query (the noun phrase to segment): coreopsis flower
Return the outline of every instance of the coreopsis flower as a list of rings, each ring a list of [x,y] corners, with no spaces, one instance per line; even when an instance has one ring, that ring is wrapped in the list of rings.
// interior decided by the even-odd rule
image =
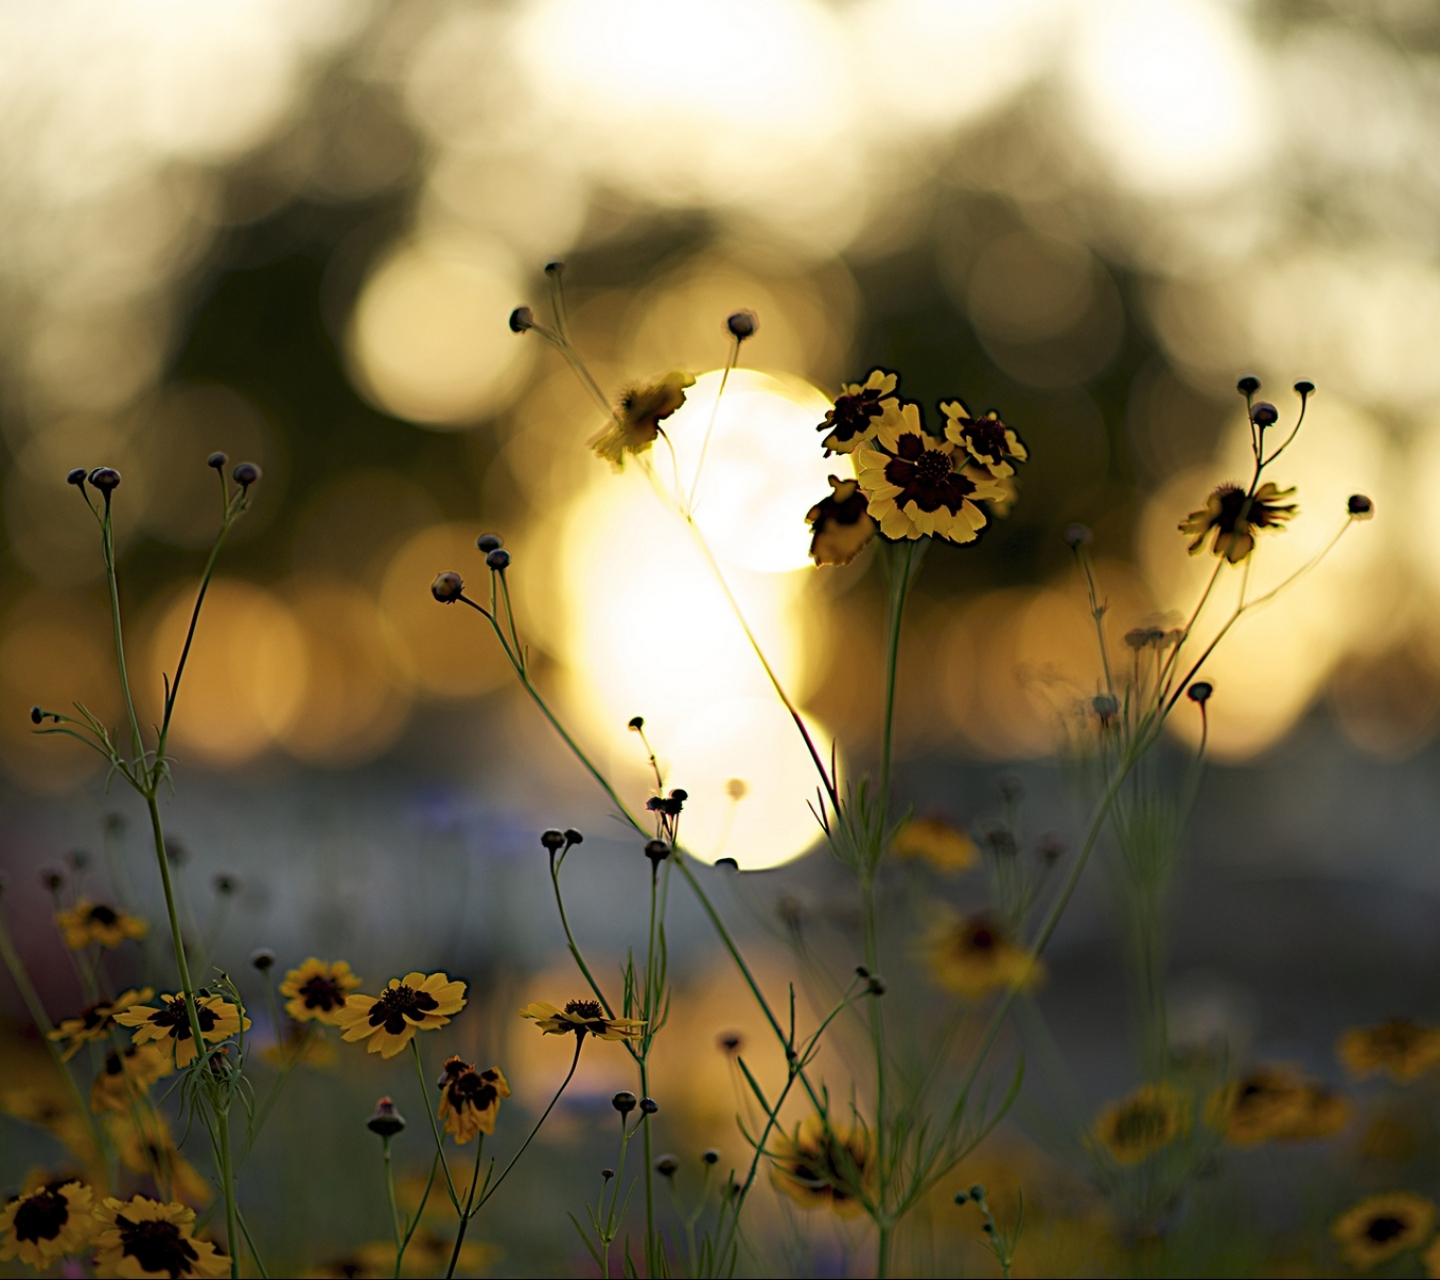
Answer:
[[[290,1023],[277,1040],[263,1050],[262,1055],[266,1061],[281,1069],[302,1064],[313,1068],[322,1069],[332,1066],[338,1059],[337,1047],[316,1028],[310,1025]]]
[[[142,938],[148,930],[148,924],[142,919],[102,903],[92,903],[88,898],[80,898],[71,909],[56,911],[55,922],[62,932],[66,946],[72,950],[81,950],[94,943],[112,948],[121,945],[125,940]]]
[[[144,1004],[114,1015],[116,1024],[132,1028],[134,1043],[160,1042],[163,1047],[172,1047],[176,1068],[184,1069],[194,1058],[197,1052],[184,993],[161,996],[158,1009]],[[238,1007],[218,995],[197,995],[197,1012],[202,1036],[207,1043],[219,1043],[250,1028],[251,1022]]]
[[[892,842],[892,847],[896,855],[902,858],[923,860],[938,870],[949,872],[963,871],[975,865],[979,857],[979,852],[973,840],[965,833],[957,830],[940,819],[919,817],[911,819],[896,834]]]
[[[154,997],[154,989],[149,986],[139,989],[131,989],[110,1000],[100,1000],[84,1009],[77,1017],[63,1020],[59,1025],[48,1033],[48,1038],[62,1045],[61,1061],[69,1061],[85,1043],[106,1039],[115,1021],[115,1015],[148,1001]]]
[[[46,1271],[67,1255],[78,1253],[87,1247],[96,1232],[96,1223],[92,1213],[93,1195],[92,1189],[77,1180],[37,1181],[22,1194],[10,1200],[0,1212],[0,1261],[18,1260],[39,1271]]]
[[[1320,1083],[1308,1081],[1290,1067],[1266,1064],[1250,1071],[1213,1097],[1209,1109],[1209,1121],[1223,1132],[1226,1141],[1235,1146],[1255,1146],[1268,1141],[1295,1142],[1322,1138],[1342,1129],[1350,1118],[1350,1106],[1343,1097]]]
[[[362,984],[345,961],[327,962],[312,957],[287,973],[279,988],[280,994],[288,998],[285,1007],[287,1014],[297,1022],[314,1020],[330,1025],[337,1025],[339,1011],[344,1008],[349,994]]]
[[[863,384],[844,384],[841,393],[816,430],[828,433],[821,443],[828,453],[851,453],[863,442],[872,437],[882,423],[896,419],[900,412],[900,400],[894,395],[898,382],[898,375],[877,368],[870,373]]]
[[[159,1179],[163,1187],[176,1199],[197,1208],[207,1205],[214,1198],[211,1184],[182,1154],[163,1114],[150,1107],[136,1111],[127,1110],[110,1118],[108,1127],[122,1165],[135,1174]]]
[[[1188,1133],[1192,1117],[1191,1098],[1169,1084],[1161,1083],[1145,1086],[1103,1110],[1096,1124],[1095,1136],[1119,1164],[1138,1163]]]
[[[367,1051],[380,1054],[387,1059],[401,1052],[419,1030],[436,1030],[446,1025],[466,1004],[466,983],[452,980],[443,971],[430,974],[411,972],[403,978],[392,978],[378,996],[350,994],[335,1023],[343,1029],[342,1040],[353,1042],[368,1039]]]
[[[169,1277],[174,1280],[191,1277],[219,1278],[229,1273],[230,1260],[218,1252],[212,1243],[194,1238],[195,1211],[177,1202],[162,1203],[139,1195],[125,1202],[109,1196],[93,1212],[101,1232],[96,1242],[95,1271],[96,1277]]]
[[[644,1032],[645,1021],[629,1018],[608,1016],[597,1000],[582,999],[568,1001],[563,1010],[545,1002],[535,1002],[520,1011],[520,1016],[534,1020],[543,1034],[575,1034],[582,1038],[587,1035],[606,1040],[636,1039]]]
[[[610,424],[588,442],[590,447],[618,470],[622,469],[626,454],[638,455],[652,446],[660,431],[659,423],[669,417],[685,403],[685,389],[693,385],[695,378],[687,372],[672,371],[654,383],[634,385],[623,392]]]
[[[959,917],[931,935],[928,951],[932,970],[942,983],[964,996],[974,1000],[995,989],[1009,987],[1026,988],[1035,984],[1043,975],[1043,968],[1031,952],[1011,941],[999,924],[985,913],[967,917]]]
[[[86,1165],[101,1157],[95,1147],[91,1127],[75,1106],[70,1092],[59,1085],[52,1076],[41,1083],[9,1085],[0,1077],[0,1112],[48,1129]]]
[[[1334,1221],[1330,1230],[1345,1260],[1357,1270],[1368,1270],[1406,1250],[1417,1248],[1430,1235],[1435,1223],[1435,1207],[1428,1199],[1407,1192],[1393,1192],[1366,1197]]]
[[[395,1247],[392,1240],[384,1240],[363,1245],[352,1253],[305,1272],[305,1276],[314,1280],[387,1280],[395,1273]],[[406,1248],[400,1274],[408,1280],[424,1280],[444,1272],[454,1253],[454,1237],[441,1235],[424,1223],[415,1229]],[[456,1274],[478,1276],[486,1273],[499,1257],[497,1246],[466,1240],[461,1246],[456,1262]]]
[[[817,1116],[810,1116],[793,1133],[779,1140],[773,1153],[772,1180],[775,1187],[806,1208],[828,1208],[842,1216],[854,1216],[864,1211],[860,1195],[869,1173],[869,1143],[861,1129],[840,1129]]]
[[[1396,1018],[1374,1027],[1351,1029],[1344,1033],[1337,1046],[1337,1055],[1353,1076],[1359,1078],[1385,1071],[1398,1081],[1413,1080],[1440,1064],[1440,1028],[1428,1027],[1407,1019]]]
[[[877,531],[878,525],[868,512],[869,499],[855,480],[844,480],[832,475],[828,479],[833,492],[810,509],[806,516],[812,532],[810,554],[816,565],[842,566],[852,562]]]
[[[445,1062],[438,1084],[441,1094],[438,1116],[443,1122],[444,1131],[453,1135],[458,1145],[463,1145],[480,1133],[493,1134],[501,1099],[512,1094],[503,1074],[497,1066],[478,1072],[473,1064],[467,1064],[456,1055]]]
[[[1188,548],[1192,555],[1198,553],[1213,529],[1212,553],[1236,565],[1248,557],[1254,549],[1256,531],[1280,528],[1297,514],[1297,505],[1278,501],[1294,494],[1295,488],[1281,490],[1272,482],[1265,482],[1249,499],[1245,489],[1233,484],[1222,484],[1211,493],[1204,508],[1193,512],[1178,527],[1181,532],[1194,537]]]
[[[112,1050],[107,1053],[104,1064],[92,1085],[90,1097],[90,1109],[97,1113],[111,1112],[125,1114],[148,1093],[150,1085],[174,1071],[173,1056],[155,1043],[131,1044],[119,1051]]]
[[[959,400],[940,404],[940,409],[946,418],[945,439],[963,447],[968,454],[997,480],[1013,476],[1015,463],[1027,461],[1028,452],[1014,431],[1003,422],[994,410],[979,418],[973,418],[964,404]]]
[[[917,404],[904,404],[897,420],[884,423],[855,453],[857,476],[861,488],[869,495],[868,511],[886,537],[898,540],[937,536],[959,543],[972,542],[988,521],[980,501],[1004,499],[1004,492],[987,470],[966,466],[967,456],[953,441],[936,439],[923,430]]]

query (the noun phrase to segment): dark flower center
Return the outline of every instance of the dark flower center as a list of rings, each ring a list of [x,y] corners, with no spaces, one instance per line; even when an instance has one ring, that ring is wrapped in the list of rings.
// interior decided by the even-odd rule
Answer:
[[[998,943],[998,937],[990,927],[983,925],[977,925],[970,930],[965,940],[967,949],[973,952],[988,952],[994,949]]]
[[[983,457],[994,460],[1006,456],[1009,447],[1004,423],[996,419],[984,418],[968,422],[964,429],[964,433],[974,452]]]
[[[601,1019],[604,1011],[598,1001],[590,1000],[572,1000],[566,1003],[564,1012],[573,1015],[587,1019]]]
[[[155,1025],[167,1028],[172,1039],[181,1040],[192,1038],[192,1034],[185,1000],[182,996],[164,1002],[164,1007],[150,1017],[150,1022]],[[202,1005],[198,1010],[198,1018],[202,1033],[208,1033],[213,1030],[218,1020],[214,1010]]]
[[[448,1086],[448,1097],[453,1108],[460,1110],[469,1106],[481,1111],[489,1110],[498,1099],[498,1090],[492,1082],[482,1077],[481,1073],[470,1070],[461,1075]]]
[[[118,922],[118,914],[111,907],[101,904],[90,907],[86,918],[89,923],[105,926],[112,926]]]
[[[1377,1244],[1388,1243],[1405,1232],[1407,1225],[1403,1220],[1392,1215],[1379,1215],[1368,1223],[1365,1232],[1366,1238]]]
[[[1394,1020],[1376,1029],[1372,1036],[1372,1042],[1376,1050],[1382,1054],[1401,1056],[1413,1050],[1423,1040],[1420,1028],[1413,1023],[1402,1020]]]
[[[858,393],[843,395],[837,399],[833,409],[826,414],[825,421],[817,427],[817,431],[831,431],[839,442],[846,442],[868,431],[872,419],[882,415],[881,394],[877,389],[865,389]]]
[[[191,1243],[182,1236],[178,1227],[172,1222],[151,1220],[133,1222],[122,1215],[117,1215],[116,1221],[121,1234],[122,1254],[135,1258],[142,1270],[152,1273],[166,1273],[174,1280],[193,1273],[192,1264],[199,1258]]]
[[[1164,1111],[1151,1105],[1139,1104],[1127,1108],[1116,1118],[1115,1135],[1118,1145],[1147,1143],[1163,1137],[1167,1130],[1167,1117]]]
[[[335,980],[325,975],[315,975],[308,979],[298,990],[306,1009],[319,1009],[325,1013],[344,1005],[347,997]]]
[[[107,1054],[104,1065],[103,1074],[110,1076],[119,1076],[125,1071],[125,1060],[134,1058],[139,1050],[133,1044],[124,1048],[123,1055],[112,1050]]]
[[[438,1001],[426,992],[402,984],[396,987],[386,989],[371,1008],[368,1019],[371,1026],[383,1026],[385,1031],[392,1035],[400,1035],[405,1031],[407,1018],[414,1023],[424,1022],[425,1014],[438,1008]]]
[[[14,1219],[14,1230],[17,1241],[36,1242],[54,1240],[66,1224],[69,1216],[69,1203],[57,1188],[46,1187],[23,1199],[17,1209]]]
[[[913,500],[921,511],[932,512],[942,507],[957,515],[968,497],[975,492],[976,485],[961,473],[954,470],[952,457],[942,450],[931,448],[917,435],[906,433],[899,438],[896,453],[886,465],[884,474],[887,481],[902,491],[894,498],[897,506],[903,508]]]
[[[100,1029],[108,1024],[114,1005],[108,1001],[100,1001],[84,1009],[79,1017],[85,1031],[94,1031]]]
[[[841,499],[834,496],[823,499],[817,506],[816,518],[812,523],[812,529],[818,531],[830,522],[847,526],[856,524],[867,514],[868,496],[856,486],[848,498]]]

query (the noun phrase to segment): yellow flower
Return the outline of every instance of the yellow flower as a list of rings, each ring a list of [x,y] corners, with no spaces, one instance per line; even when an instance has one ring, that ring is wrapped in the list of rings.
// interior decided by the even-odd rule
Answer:
[[[864,1131],[839,1129],[817,1116],[808,1117],[793,1134],[780,1140],[773,1155],[772,1180],[775,1187],[806,1208],[828,1208],[843,1216],[853,1216],[865,1211],[859,1195],[868,1177],[868,1143]]]
[[[868,512],[868,498],[855,480],[843,480],[833,475],[828,478],[833,492],[812,507],[805,517],[812,531],[810,554],[817,566],[828,565],[842,566],[852,562],[877,531],[878,526]]]
[[[194,1211],[178,1203],[161,1203],[139,1195],[125,1202],[108,1196],[94,1212],[102,1231],[97,1242],[95,1273],[97,1277],[122,1277],[131,1280],[147,1277],[194,1277],[217,1278],[228,1274],[231,1260],[218,1253],[213,1243],[193,1238]]]
[[[0,1088],[0,1111],[51,1130],[85,1165],[100,1157],[95,1148],[91,1129],[84,1116],[74,1106],[70,1092],[47,1080],[43,1083],[25,1084]]]
[[[607,1040],[635,1039],[642,1035],[646,1024],[643,1020],[607,1016],[599,1002],[594,1000],[570,1000],[561,1011],[547,1002],[535,1002],[520,1011],[520,1016],[535,1020],[542,1033],[562,1035],[573,1033],[581,1037],[588,1035]]]
[[[1010,987],[1029,988],[1043,977],[1043,968],[1032,953],[1010,941],[996,922],[985,913],[958,918],[933,934],[929,946],[931,967],[942,983],[964,996],[975,999],[996,988]]]
[[[130,1107],[144,1098],[151,1084],[174,1071],[172,1055],[153,1043],[141,1044],[132,1043],[119,1052],[112,1050],[106,1055],[105,1063],[92,1085],[90,1100],[91,1110],[97,1112],[128,1113]]]
[[[670,416],[685,403],[685,390],[695,382],[693,375],[680,371],[672,371],[656,382],[634,386],[623,392],[611,424],[590,440],[589,445],[602,458],[608,461],[618,470],[623,469],[625,454],[638,455],[652,446],[660,431],[659,423]]]
[[[63,1020],[57,1027],[48,1033],[48,1037],[64,1046],[61,1056],[61,1061],[69,1061],[86,1042],[106,1039],[114,1022],[114,1015],[146,1002],[154,997],[154,989],[150,987],[127,990],[113,1000],[101,1000],[84,1009],[78,1017]]]
[[[480,1133],[493,1134],[501,1098],[511,1097],[511,1091],[503,1074],[497,1066],[478,1072],[473,1064],[467,1064],[456,1055],[446,1061],[437,1084],[442,1093],[438,1114],[444,1122],[444,1131],[453,1134],[458,1145],[463,1145]]]
[[[337,1048],[332,1041],[326,1039],[322,1031],[312,1025],[291,1023],[286,1029],[281,1039],[265,1048],[262,1055],[266,1061],[279,1068],[302,1064],[319,1069],[329,1068],[338,1060]]]
[[[1137,1163],[1188,1133],[1191,1125],[1192,1107],[1190,1097],[1168,1084],[1161,1083],[1142,1087],[1127,1097],[1107,1107],[1097,1121],[1096,1136],[1118,1163],[1125,1164]]]
[[[975,865],[979,856],[978,849],[968,835],[935,818],[913,818],[900,829],[891,844],[897,856],[908,859],[921,859],[942,872],[956,872],[965,870]]]
[[[1283,504],[1277,501],[1295,494],[1295,488],[1281,490],[1272,482],[1265,482],[1250,499],[1245,490],[1234,484],[1222,484],[1211,493],[1204,508],[1193,512],[1178,527],[1182,533],[1194,536],[1189,548],[1191,555],[1200,552],[1210,532],[1215,531],[1211,550],[1217,556],[1224,556],[1232,565],[1243,561],[1254,550],[1256,530],[1281,527],[1299,511],[1295,504]]]
[[[464,981],[452,981],[443,971],[427,975],[412,971],[402,979],[392,978],[378,997],[359,994],[350,995],[343,1010],[338,1014],[336,1025],[344,1028],[342,1039],[350,1043],[369,1038],[368,1051],[388,1059],[401,1052],[419,1030],[435,1030],[447,1025],[466,1003]]]
[[[148,930],[148,924],[144,920],[103,904],[92,903],[88,898],[80,898],[72,909],[55,912],[55,922],[62,932],[66,946],[73,950],[81,950],[94,942],[107,947],[117,947],[127,939],[140,939]]]
[[[894,393],[898,384],[898,375],[875,368],[863,384],[846,384],[816,431],[828,432],[821,444],[829,453],[851,453],[863,442],[872,437],[882,423],[897,419],[900,412],[900,402]]]
[[[1435,1208],[1430,1201],[1411,1193],[1396,1192],[1368,1196],[1334,1221],[1330,1232],[1340,1246],[1342,1255],[1349,1264],[1358,1270],[1368,1270],[1404,1251],[1418,1247],[1431,1233],[1435,1220]]]
[[[1342,1036],[1337,1047],[1337,1055],[1353,1076],[1360,1079],[1383,1070],[1399,1081],[1413,1080],[1440,1063],[1440,1029],[1424,1026],[1408,1019],[1396,1018],[1374,1027],[1351,1029]]]
[[[354,975],[346,961],[325,962],[312,957],[287,973],[279,988],[280,994],[288,998],[284,1009],[297,1022],[316,1020],[329,1025],[337,1025],[340,1010],[344,1007],[349,993],[361,985],[360,979]]]
[[[179,1151],[164,1115],[147,1106],[134,1113],[127,1111],[111,1118],[108,1127],[122,1165],[135,1173],[158,1181],[162,1189],[178,1200],[198,1208],[208,1204],[213,1197],[211,1184]]]
[[[947,439],[960,446],[997,480],[1014,475],[1014,463],[1026,461],[1029,453],[1014,431],[1000,420],[997,412],[992,410],[981,418],[972,418],[967,407],[959,400],[939,405],[947,420],[945,434]]]
[[[195,1057],[196,1052],[185,995],[179,993],[161,997],[159,1009],[143,1005],[115,1015],[117,1024],[132,1028],[134,1043],[171,1041],[176,1068],[184,1069]],[[250,1019],[243,1016],[239,1007],[216,995],[199,995],[197,1002],[198,1019],[204,1040],[212,1044],[219,1043],[251,1027]]]
[[[1255,1068],[1213,1097],[1208,1110],[1210,1123],[1223,1131],[1226,1141],[1237,1146],[1253,1146],[1269,1141],[1295,1142],[1322,1138],[1342,1129],[1350,1119],[1350,1105],[1343,1097],[1321,1084],[1306,1080],[1290,1067],[1271,1065]]]
[[[395,1247],[393,1241],[377,1241],[360,1247],[350,1255],[306,1272],[305,1276],[319,1280],[380,1280],[394,1275]],[[422,1224],[412,1236],[404,1254],[402,1276],[416,1280],[437,1275],[449,1265],[454,1249],[454,1236],[446,1238]],[[467,1240],[461,1247],[456,1263],[456,1274],[480,1276],[500,1256],[496,1246]]]
[[[39,1184],[8,1202],[0,1213],[0,1261],[18,1260],[39,1271],[46,1271],[64,1256],[81,1252],[94,1236],[96,1225],[92,1212],[93,1191],[78,1181],[59,1180]]]
[[[872,440],[859,448],[855,456],[859,485],[869,496],[868,510],[886,537],[897,540],[936,535],[958,543],[972,542],[988,521],[978,502],[1004,498],[1004,491],[987,471],[966,466],[966,456],[952,441],[936,439],[923,430],[917,404],[905,403],[897,421],[881,424]]]

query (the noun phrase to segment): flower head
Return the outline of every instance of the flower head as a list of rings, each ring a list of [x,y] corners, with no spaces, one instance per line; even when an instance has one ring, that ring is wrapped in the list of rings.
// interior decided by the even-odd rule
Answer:
[[[115,1015],[115,1022],[132,1029],[135,1044],[168,1041],[172,1044],[176,1068],[184,1069],[197,1055],[185,995],[179,994],[160,997],[159,1009],[146,1005],[138,1005]],[[251,1027],[251,1019],[243,1016],[239,1007],[215,995],[197,996],[197,1013],[202,1035],[207,1043],[219,1043]]]
[[[568,1001],[563,1010],[545,1002],[535,1002],[520,1011],[520,1016],[535,1020],[542,1033],[559,1035],[572,1034],[582,1037],[588,1035],[607,1040],[636,1039],[643,1033],[646,1024],[643,1020],[608,1016],[597,1000],[582,999]]]
[[[95,1232],[95,1221],[92,1215],[93,1191],[78,1181],[61,1180],[35,1183],[23,1194],[10,1200],[0,1212],[0,1261],[17,1259],[40,1272],[47,1270],[63,1257],[80,1252],[88,1245]]]
[[[95,1261],[97,1277],[169,1277],[173,1280],[184,1277],[221,1277],[228,1273],[231,1262],[210,1243],[193,1237],[195,1211],[176,1202],[162,1203],[138,1195],[126,1202],[110,1196],[95,1211],[95,1218],[101,1229]]]
[[[659,423],[669,417],[685,403],[685,389],[693,385],[695,378],[687,372],[673,371],[654,383],[634,385],[623,392],[610,424],[588,442],[594,451],[618,470],[623,469],[625,454],[638,455],[652,446],[660,431]]]
[[[1295,1142],[1322,1138],[1342,1129],[1349,1120],[1351,1107],[1343,1097],[1319,1082],[1308,1081],[1291,1068],[1280,1065],[1263,1065],[1250,1071],[1212,1098],[1209,1108],[1209,1122],[1222,1131],[1227,1142],[1241,1147],[1258,1145],[1268,1141]]]
[[[336,1025],[344,1028],[342,1038],[349,1043],[369,1038],[368,1051],[389,1058],[401,1052],[419,1030],[436,1030],[448,1024],[452,1016],[464,1008],[466,984],[440,972],[427,975],[413,971],[402,978],[392,978],[378,997],[360,994],[349,995],[344,1008],[337,1016]]]
[[[154,1043],[138,1044],[131,1043],[122,1050],[108,1052],[101,1070],[92,1084],[90,1099],[91,1110],[97,1113],[111,1112],[123,1115],[148,1092],[150,1085],[174,1071],[173,1055]]]
[[[1040,964],[1031,952],[1013,943],[999,924],[985,913],[954,920],[931,936],[929,950],[932,970],[943,984],[964,996],[975,1000],[993,989],[1008,987],[1026,988],[1037,982],[1043,974]]]
[[[106,1039],[115,1021],[114,1015],[150,1000],[154,995],[153,987],[127,990],[112,1000],[100,1000],[84,1009],[77,1017],[64,1020],[48,1034],[48,1038],[63,1045],[61,1056],[62,1061],[67,1061],[75,1055],[84,1043]]]
[[[863,384],[845,384],[840,395],[817,429],[828,433],[821,443],[828,453],[851,453],[863,442],[872,437],[881,424],[895,419],[900,412],[900,400],[894,395],[898,382],[898,375],[875,368]]]
[[[1190,1097],[1170,1085],[1162,1083],[1142,1087],[1127,1097],[1107,1107],[1101,1114],[1096,1125],[1095,1135],[1116,1161],[1122,1164],[1138,1163],[1189,1132],[1193,1109]]]
[[[924,536],[939,536],[960,544],[973,541],[988,519],[979,502],[1004,498],[1004,491],[987,471],[966,466],[967,455],[950,440],[938,440],[923,430],[917,405],[906,403],[896,421],[886,423],[855,453],[859,485],[869,496],[868,513],[879,522],[881,533],[892,539],[917,539]]]
[[[806,1208],[828,1208],[843,1216],[853,1216],[864,1211],[859,1196],[868,1176],[869,1148],[865,1133],[859,1129],[840,1129],[826,1123],[820,1116],[811,1116],[777,1144],[773,1154],[772,1179],[775,1186]]]
[[[213,1196],[211,1184],[182,1154],[163,1114],[152,1108],[133,1111],[127,1108],[125,1112],[112,1117],[109,1123],[110,1133],[122,1165],[135,1174],[153,1178],[158,1175],[162,1183],[177,1200],[198,1208],[209,1203]]]
[[[947,418],[945,432],[946,439],[964,448],[971,457],[997,479],[1014,476],[1014,463],[1026,461],[1029,453],[1014,431],[999,419],[998,413],[992,410],[981,418],[972,418],[967,407],[959,400],[940,404],[941,411]]]
[[[107,947],[118,947],[127,939],[138,939],[144,936],[149,926],[144,920],[102,903],[92,903],[88,898],[79,898],[72,909],[56,911],[55,920],[63,935],[66,946],[72,950],[81,950],[95,942]]]
[[[978,860],[978,849],[969,836],[938,818],[912,818],[895,835],[892,846],[897,856],[907,859],[919,859],[944,872],[958,872],[974,866]]]
[[[1385,1071],[1398,1081],[1413,1080],[1440,1064],[1440,1028],[1424,1026],[1408,1019],[1397,1018],[1373,1027],[1351,1029],[1342,1036],[1337,1047],[1337,1055],[1353,1076],[1359,1078]]]
[[[1428,1199],[1410,1193],[1396,1192],[1366,1197],[1332,1223],[1331,1234],[1340,1246],[1345,1260],[1357,1270],[1368,1270],[1406,1250],[1418,1247],[1431,1234],[1435,1221],[1435,1207]]]
[[[854,480],[843,480],[833,475],[828,478],[833,493],[813,506],[805,516],[812,532],[810,554],[816,565],[842,566],[852,562],[877,531],[878,526],[868,512],[868,497]]]
[[[279,989],[280,993],[288,998],[285,1008],[288,1015],[297,1022],[314,1020],[335,1026],[350,992],[361,986],[359,977],[354,975],[346,961],[327,962],[311,957],[296,968],[289,971]]]
[[[1272,482],[1266,482],[1250,497],[1244,489],[1234,484],[1222,484],[1211,493],[1204,508],[1193,512],[1178,527],[1181,532],[1194,537],[1188,549],[1192,555],[1198,553],[1213,529],[1212,552],[1236,565],[1251,555],[1255,545],[1255,535],[1258,530],[1280,528],[1297,514],[1297,505],[1278,501],[1294,494],[1295,488],[1281,490]]]
[[[478,1072],[473,1064],[467,1064],[457,1056],[452,1056],[445,1064],[438,1082],[441,1098],[438,1114],[445,1131],[453,1135],[458,1145],[463,1145],[480,1133],[489,1134],[493,1133],[501,1099],[512,1094],[503,1074],[497,1066]]]

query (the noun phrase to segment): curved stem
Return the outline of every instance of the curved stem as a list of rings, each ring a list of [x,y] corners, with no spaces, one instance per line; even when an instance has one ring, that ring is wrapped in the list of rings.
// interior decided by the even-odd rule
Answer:
[[[473,1212],[478,1212],[498,1190],[500,1186],[522,1156],[544,1123],[571,1081],[577,1068],[584,1037],[583,1032],[576,1035],[576,1048],[569,1071],[553,1097],[525,1140],[494,1183],[488,1184]]]
[[[386,1181],[387,1197],[391,1216],[393,1237],[396,1251],[394,1278],[399,1279],[403,1244],[398,1205],[395,1188],[391,1147],[392,1135],[386,1134],[382,1138],[383,1157]]]
[[[239,1244],[237,1220],[238,1210],[235,1193],[233,1163],[231,1151],[229,1113],[228,1108],[218,1109],[217,1119],[220,1170],[226,1222],[227,1241],[230,1252],[230,1273],[233,1280],[240,1280]]]
[[[479,1182],[485,1135],[481,1132],[477,1137],[476,1157],[465,1207],[463,1211],[452,1254],[446,1274],[447,1280],[453,1275],[461,1253],[466,1232],[473,1213],[472,1206],[477,1186]]]
[[[410,1041],[418,1079],[421,1087],[421,1100],[427,1114],[441,1167],[444,1173],[447,1189],[453,1206],[459,1214],[461,1206],[444,1153],[443,1140],[434,1111],[429,1104],[429,1093],[420,1056],[417,1038],[413,1035]]]

